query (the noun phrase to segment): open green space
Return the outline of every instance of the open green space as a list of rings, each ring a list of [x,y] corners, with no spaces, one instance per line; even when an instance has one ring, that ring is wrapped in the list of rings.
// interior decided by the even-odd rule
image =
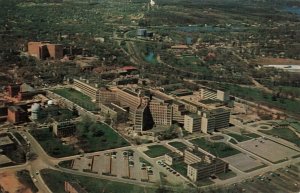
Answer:
[[[222,142],[218,142],[214,143],[209,141],[202,137],[203,138],[197,138],[189,141],[192,143],[196,145],[202,149],[216,156],[217,157],[223,158],[226,157],[240,153],[241,152],[237,150]]]
[[[300,123],[298,122],[293,122],[295,123],[290,123],[290,126],[294,128],[296,131],[296,132],[300,133]]]
[[[240,135],[235,133],[226,133],[226,135],[230,136],[235,139],[239,142],[241,142],[246,141],[252,139],[249,137],[244,135]]]
[[[73,160],[64,160],[66,161],[62,161],[57,164],[61,167],[72,169]]]
[[[219,179],[224,180],[235,177],[236,175],[237,174],[232,171],[229,171],[225,173],[220,173],[215,175],[219,178]]]
[[[78,141],[76,144],[68,145],[64,145],[62,141],[58,138],[54,136],[53,132],[48,128],[31,130],[30,132],[34,138],[38,141],[43,148],[50,156],[57,157],[63,157],[78,154],[79,152],[79,148],[86,152],[91,152],[121,147],[130,145],[129,143],[111,128],[103,123],[95,123],[87,121],[83,121],[77,124],[77,131],[74,137],[77,137]]]
[[[165,155],[166,154],[171,152],[171,150],[162,145],[154,145],[146,147],[149,149],[146,151],[144,151],[145,154],[150,157],[153,158]]]
[[[78,138],[79,140],[78,145],[86,152],[91,152],[103,150],[116,148],[126,146],[130,144],[122,137],[110,127],[108,125],[101,123],[90,123],[88,120],[87,122],[83,121],[84,122],[80,122],[77,126],[78,132]]]
[[[64,157],[74,155],[79,153],[78,149],[73,145],[63,145],[62,141],[58,138],[54,137],[53,133],[52,132],[49,128],[45,128],[43,129],[38,129],[30,130],[31,135],[37,140],[44,150],[45,151],[51,156],[56,157]]]
[[[229,141],[230,143],[237,144],[236,139],[235,141],[232,137]]]
[[[187,145],[185,145],[185,144],[181,142],[176,141],[174,142],[169,142],[168,144],[178,149],[182,149],[187,147]]]
[[[291,142],[297,145],[298,146],[300,146],[300,140],[299,138],[294,132],[287,128],[274,128],[270,130],[257,130],[259,131],[266,134],[281,138]]]
[[[147,166],[151,166],[152,168],[153,165],[145,159],[142,157],[140,157],[139,160],[140,162],[145,164]]]
[[[259,127],[262,129],[269,129],[269,127],[267,126],[262,125],[262,126]]]
[[[255,133],[245,133],[244,131],[243,135],[248,136],[252,138],[257,138],[261,137],[261,136]]]
[[[90,97],[89,97],[74,89],[70,88],[65,88],[61,89],[56,89],[51,91],[71,101],[85,109],[90,111],[94,111],[97,110],[95,103],[92,102]]]
[[[137,185],[133,184],[123,183],[119,182],[115,182],[110,180],[99,179],[90,177],[75,175],[70,174],[57,171],[48,169],[45,169],[41,171],[41,175],[44,181],[50,189],[52,192],[59,193],[65,193],[64,188],[64,182],[67,181],[75,181],[79,183],[81,187],[83,187],[87,192],[92,193],[106,192],[113,193],[154,193],[155,189],[145,187],[141,187]]]
[[[182,161],[179,161],[172,164],[174,165],[170,166],[176,171],[182,175],[185,176],[187,176],[187,164]]]
[[[241,98],[267,105],[276,107],[287,111],[296,114],[300,114],[300,110],[299,105],[300,107],[300,101],[296,100],[289,99],[276,97],[269,93],[265,93],[265,92],[255,88],[243,87],[240,86],[235,84],[220,84],[219,87],[228,91],[233,95],[236,96],[241,97]]]

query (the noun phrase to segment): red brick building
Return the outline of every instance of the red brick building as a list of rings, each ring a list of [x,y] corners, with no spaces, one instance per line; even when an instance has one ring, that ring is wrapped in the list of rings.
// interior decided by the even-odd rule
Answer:
[[[37,58],[37,59],[41,59],[43,60],[47,58],[56,59],[62,59],[63,57],[63,46],[59,44],[52,44],[48,42],[29,42],[28,45],[28,53],[29,55]]]
[[[11,85],[7,86],[7,88],[6,89],[9,97],[16,97],[20,91],[20,84],[14,84],[16,85]]]
[[[10,106],[9,108],[8,106],[8,110],[7,121],[8,121],[14,124],[16,124],[21,123],[26,121],[28,117],[27,112],[25,110],[18,106]]]

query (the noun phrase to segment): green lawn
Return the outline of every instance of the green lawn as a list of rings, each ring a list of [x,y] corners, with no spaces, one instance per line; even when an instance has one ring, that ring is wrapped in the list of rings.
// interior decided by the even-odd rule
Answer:
[[[244,133],[242,134],[250,137],[253,138],[257,138],[261,137],[261,136],[255,133]]]
[[[148,156],[152,158],[158,157],[166,154],[171,152],[171,150],[162,145],[151,145],[153,146],[148,146],[148,149],[150,149],[144,152],[147,156]]]
[[[237,144],[236,139],[235,141],[232,137],[229,141],[230,143]]]
[[[78,144],[85,152],[91,152],[103,150],[116,148],[120,147],[127,146],[130,144],[116,132],[113,129],[106,125],[101,123],[93,123],[89,124],[82,122],[77,125],[78,133],[78,137],[80,141]]]
[[[287,128],[274,128],[270,130],[259,130],[260,132],[270,135],[276,136],[280,138],[284,139],[293,143],[297,145],[298,146],[300,146],[300,140],[299,138],[294,132]]]
[[[187,176],[187,164],[182,161],[178,162],[173,163],[173,165],[171,167],[176,171],[182,175],[185,176]]]
[[[219,179],[224,180],[235,177],[236,175],[237,174],[232,171],[230,171],[225,173],[220,173],[216,175]]]
[[[46,128],[44,129],[39,129],[31,130],[30,132],[32,135],[39,143],[43,148],[50,156],[57,157],[64,157],[74,155],[79,153],[78,149],[75,148],[75,147],[68,145],[63,145],[60,139],[55,137],[54,136],[50,129]]]
[[[67,161],[62,161],[57,164],[60,166],[60,167],[72,169],[72,166],[73,160],[65,160]]]
[[[178,149],[186,148],[188,146],[186,145],[185,144],[181,142],[176,141],[174,142],[169,142],[168,144]]]
[[[69,100],[86,109],[90,111],[98,110],[97,109],[96,104],[91,101],[91,98],[74,89],[70,88],[65,88],[61,89],[56,89],[51,91]]]
[[[79,141],[77,145],[86,152],[91,152],[122,147],[130,144],[124,139],[110,127],[104,124],[100,123],[92,123],[92,122],[88,124],[83,122],[79,122],[77,126],[78,131],[76,135]],[[31,130],[30,132],[34,138],[38,141],[43,148],[50,156],[57,157],[64,157],[77,154],[79,153],[79,149],[72,145],[63,145],[61,140],[58,138],[56,138],[50,130],[47,128],[45,129]]]
[[[298,122],[294,122],[296,123],[290,123],[290,126],[294,128],[296,131],[296,132],[300,133],[300,123]]]
[[[243,87],[237,85],[229,84],[220,84],[216,86],[219,87],[225,90],[228,90],[232,95],[240,97],[245,99],[248,100],[257,102],[282,109],[295,114],[300,114],[300,110],[299,105],[300,107],[300,101],[298,101],[290,99],[278,99],[280,98],[274,99],[272,98],[272,94],[266,93],[260,90],[255,88]]]
[[[238,142],[242,142],[245,141],[252,139],[249,137],[244,135],[240,135],[235,133],[226,133],[226,135],[230,136],[237,140]]]
[[[154,193],[155,191],[154,189],[150,188],[141,187],[137,185],[111,181],[107,180],[75,175],[64,173],[58,171],[47,169],[45,169],[41,171],[41,175],[43,179],[52,192],[59,193],[65,193],[64,188],[64,182],[67,181],[74,181],[79,182],[80,185],[88,191],[86,192],[93,193],[105,192],[110,193]]]
[[[195,138],[197,139],[190,140],[190,142],[196,145],[206,151],[218,157],[222,158],[226,157],[240,153],[241,152],[237,150],[222,142],[217,142],[215,143],[208,141],[204,138]]]

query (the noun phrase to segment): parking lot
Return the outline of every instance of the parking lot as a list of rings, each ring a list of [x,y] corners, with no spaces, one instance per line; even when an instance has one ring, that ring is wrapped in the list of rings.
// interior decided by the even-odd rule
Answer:
[[[138,152],[133,151],[129,149],[127,150],[113,151],[109,151],[96,155],[88,157],[81,157],[74,160],[73,164],[73,168],[79,171],[96,173],[100,175],[107,175],[114,176],[119,178],[123,178],[141,181],[154,182],[152,183],[159,182],[160,178],[159,171],[148,162],[139,156]]]
[[[257,139],[250,140],[239,143],[238,145],[244,149],[249,151],[255,154],[272,162],[275,163],[282,161],[287,158],[290,159],[290,158],[299,154],[299,152],[284,146],[273,141],[261,138],[257,138]]]
[[[264,174],[262,174],[251,179],[245,180],[242,183],[236,184],[230,187],[232,189],[241,190],[241,192],[255,192],[272,193],[276,192],[277,193],[287,193],[298,192],[300,191],[300,187],[299,166],[292,165],[292,166],[279,169],[273,172],[268,172]]]
[[[239,153],[222,159],[227,162],[231,165],[239,170],[246,172],[252,170],[256,168],[263,167],[264,165],[264,164],[257,160],[253,158],[248,155],[243,153]]]

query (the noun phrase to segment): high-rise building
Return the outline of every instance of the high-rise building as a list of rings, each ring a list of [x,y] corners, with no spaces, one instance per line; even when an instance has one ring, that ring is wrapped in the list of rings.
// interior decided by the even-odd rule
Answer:
[[[215,130],[228,127],[229,126],[230,116],[230,111],[229,109],[221,108],[211,110],[205,111],[204,110],[201,122],[201,128],[202,132],[206,133],[210,133],[214,131]]]
[[[184,129],[189,132],[192,133],[198,131],[200,131],[201,127],[201,115],[195,114],[188,114],[184,116]]]
[[[228,163],[225,162],[218,158],[215,158],[209,155],[205,154],[201,152],[196,149],[191,149],[189,148],[184,151],[184,161],[187,165],[188,163],[187,174],[188,178],[195,182],[201,179],[206,178],[212,175],[214,175],[220,173],[224,173],[228,171]]]

